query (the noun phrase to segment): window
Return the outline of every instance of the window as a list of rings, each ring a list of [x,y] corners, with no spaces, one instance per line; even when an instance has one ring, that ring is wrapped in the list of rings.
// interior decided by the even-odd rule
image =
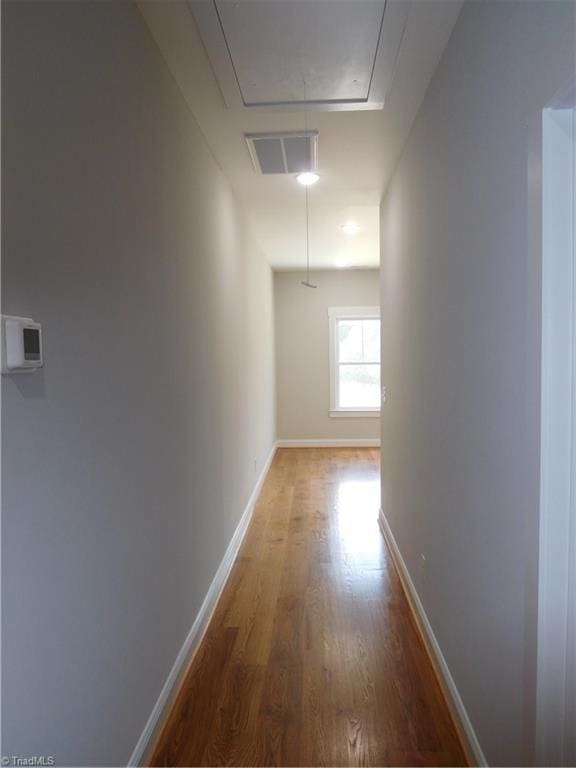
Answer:
[[[330,389],[331,395],[330,416],[364,415],[369,416],[377,416],[380,411],[381,394],[380,389],[380,315],[378,307],[329,308],[330,338]]]

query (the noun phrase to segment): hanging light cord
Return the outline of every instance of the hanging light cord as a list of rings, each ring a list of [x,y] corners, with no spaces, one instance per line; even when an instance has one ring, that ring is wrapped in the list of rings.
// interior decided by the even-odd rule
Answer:
[[[310,264],[309,241],[309,189],[307,184],[305,187],[305,215],[306,237],[306,280],[301,282],[302,285],[309,288],[314,288],[318,287],[310,282]],[[305,133],[307,133],[307,129],[306,88],[306,83],[305,78],[303,78],[304,86],[304,125]]]
[[[308,185],[305,188],[305,196],[306,218],[306,246],[307,268],[307,282],[309,283],[310,262],[309,255],[310,257],[309,250],[309,194]]]

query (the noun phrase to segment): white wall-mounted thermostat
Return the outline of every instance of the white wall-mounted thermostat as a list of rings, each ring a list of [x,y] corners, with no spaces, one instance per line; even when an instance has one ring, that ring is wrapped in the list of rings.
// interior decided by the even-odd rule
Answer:
[[[1,374],[9,374],[25,372],[30,372],[43,366],[42,337],[41,325],[28,318],[3,315],[1,319]]]

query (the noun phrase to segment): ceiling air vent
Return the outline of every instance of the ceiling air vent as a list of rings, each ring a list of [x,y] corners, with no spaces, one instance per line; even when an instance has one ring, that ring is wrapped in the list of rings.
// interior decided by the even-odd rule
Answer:
[[[260,133],[244,134],[256,170],[263,174],[291,174],[317,170],[318,131],[303,131],[299,132],[266,134]]]

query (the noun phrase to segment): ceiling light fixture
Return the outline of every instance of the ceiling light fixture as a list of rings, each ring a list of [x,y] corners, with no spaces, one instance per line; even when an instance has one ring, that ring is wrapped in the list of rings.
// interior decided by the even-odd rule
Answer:
[[[304,186],[310,186],[314,184],[318,181],[320,177],[317,173],[307,171],[299,174],[296,178],[299,183]]]
[[[337,269],[343,269],[347,268],[348,265],[346,261],[342,259],[338,259],[335,261],[335,265]]]
[[[354,222],[347,222],[339,226],[346,235],[354,235],[358,233],[360,229],[359,225]]]

